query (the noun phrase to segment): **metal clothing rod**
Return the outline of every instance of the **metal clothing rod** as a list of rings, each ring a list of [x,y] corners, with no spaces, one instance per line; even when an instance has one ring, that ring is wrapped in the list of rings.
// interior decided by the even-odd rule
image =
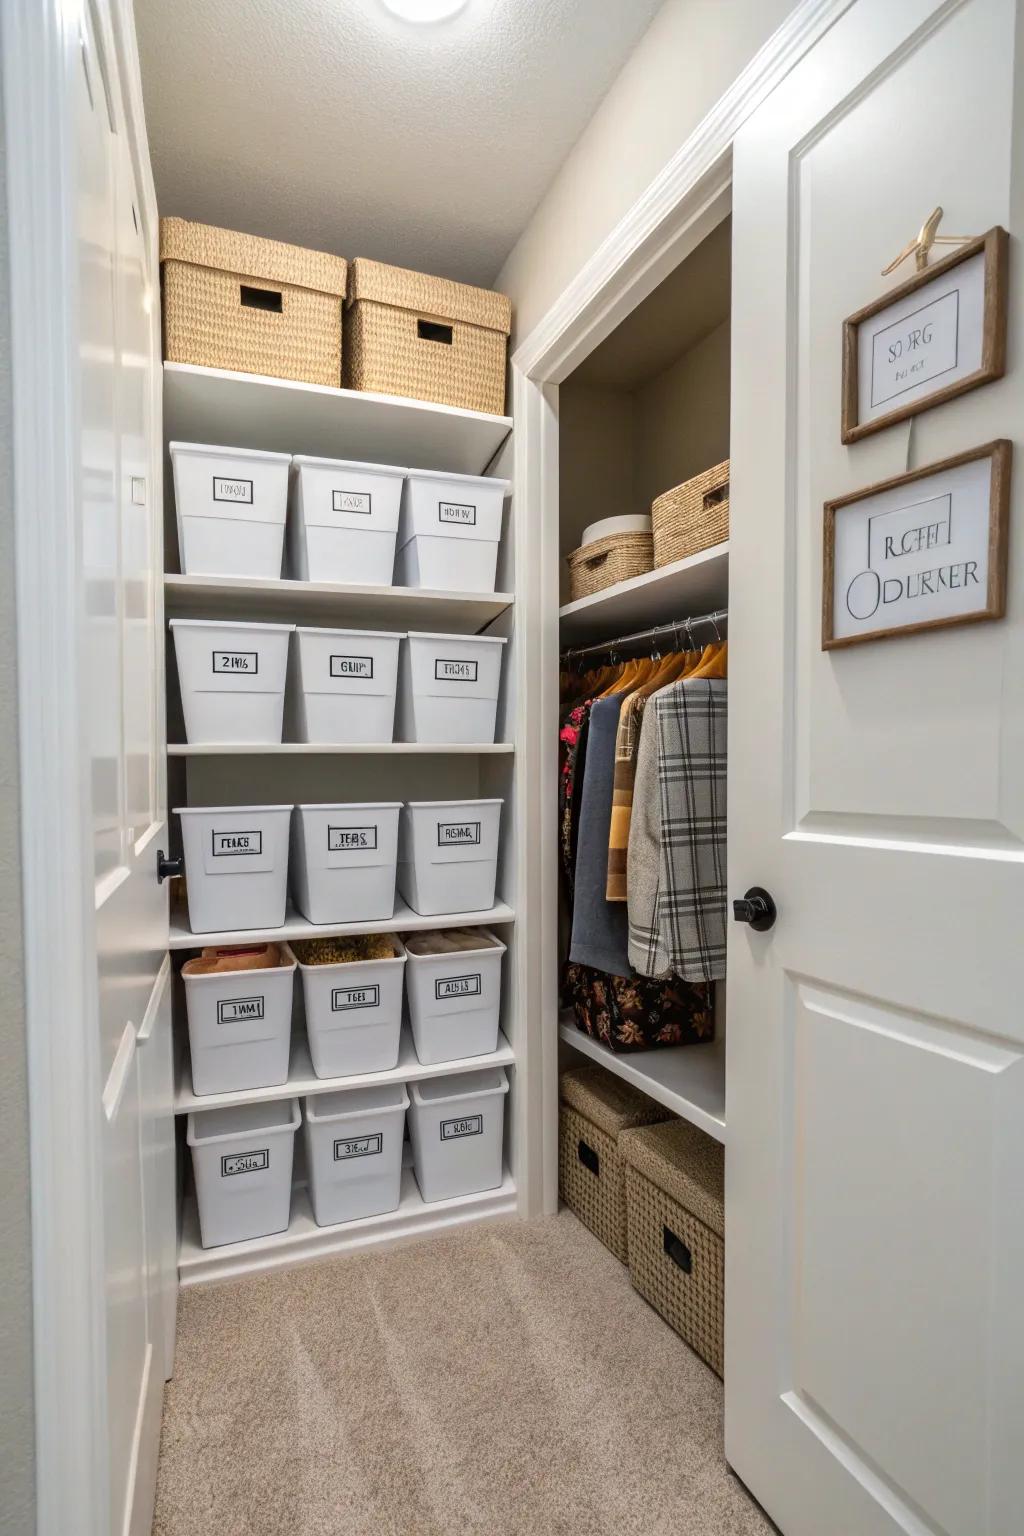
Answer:
[[[685,635],[693,642],[692,630],[702,624],[709,625],[718,633],[719,625],[728,621],[728,609],[720,609],[706,614],[656,626],[637,632],[581,647],[570,647],[562,652],[563,658],[568,661],[603,652],[614,651],[637,643],[670,635],[678,641]]]

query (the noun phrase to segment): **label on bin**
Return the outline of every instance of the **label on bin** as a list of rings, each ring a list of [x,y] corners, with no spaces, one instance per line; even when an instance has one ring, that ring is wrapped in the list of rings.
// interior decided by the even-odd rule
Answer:
[[[372,679],[374,675],[373,657],[369,656],[341,655],[330,655],[330,676],[337,678],[350,677]]]
[[[241,673],[253,675],[258,673],[258,652],[231,652],[213,651],[212,656],[212,670],[214,674],[225,673]]]
[[[476,973],[468,975],[438,979],[435,983],[435,997],[438,1001],[451,998],[481,996],[482,987],[482,973]]]
[[[438,847],[462,845],[479,845],[481,841],[481,822],[456,822],[450,823],[438,822],[437,827]]]
[[[365,827],[339,827],[328,825],[328,851],[353,851],[376,850],[378,846],[376,825]]]
[[[438,505],[438,514],[439,522],[443,524],[454,524],[468,526],[475,526],[477,521],[476,506],[471,504],[463,504],[441,501]]]
[[[332,509],[337,512],[371,515],[371,494],[340,490],[332,490]]]
[[[462,1137],[482,1134],[483,1128],[483,1116],[478,1114],[454,1119],[440,1121],[440,1139],[444,1141]]]
[[[269,1148],[244,1153],[222,1156],[221,1161],[221,1178],[258,1171],[266,1171],[269,1167]]]
[[[438,658],[435,662],[435,680],[442,681],[465,682],[476,682],[478,678],[478,662],[474,660],[461,660]]]
[[[332,1011],[347,1011],[352,1009],[377,1008],[380,1003],[380,986],[375,984],[370,986],[333,988],[332,993]]]
[[[253,504],[253,481],[249,479],[231,479],[213,476],[213,501]]]
[[[217,1024],[227,1024],[251,1020],[262,1020],[265,1016],[265,1000],[263,995],[221,1000],[217,1004]]]
[[[339,1161],[382,1153],[382,1133],[376,1133],[364,1137],[345,1139],[337,1139],[334,1143],[334,1160]]]
[[[258,830],[219,832],[215,830],[211,833],[212,841],[212,853],[214,857],[243,856],[255,856],[262,855],[262,831]]]

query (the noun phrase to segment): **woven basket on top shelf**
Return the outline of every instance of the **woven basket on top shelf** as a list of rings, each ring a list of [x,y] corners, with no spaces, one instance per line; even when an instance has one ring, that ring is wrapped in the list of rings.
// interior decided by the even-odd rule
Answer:
[[[169,361],[337,387],[341,384],[342,303],[346,290],[347,262],[337,256],[175,218],[160,221],[160,256],[162,277],[164,357]]]
[[[574,601],[593,594],[615,584],[649,572],[653,567],[653,536],[646,532],[630,532],[610,535],[577,548],[566,557],[570,576],[570,600]]]
[[[687,557],[727,540],[729,535],[729,481],[730,461],[726,460],[657,497],[652,504],[653,554],[654,566],[659,567]]]
[[[350,266],[344,376],[348,388],[414,398],[497,415],[504,411],[507,339],[511,328],[511,301],[503,294],[357,257]]]

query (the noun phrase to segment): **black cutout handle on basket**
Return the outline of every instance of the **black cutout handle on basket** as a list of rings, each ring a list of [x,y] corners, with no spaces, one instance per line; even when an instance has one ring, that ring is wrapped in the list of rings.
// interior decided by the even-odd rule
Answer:
[[[595,1176],[599,1176],[599,1157],[596,1151],[581,1139],[578,1143],[578,1157],[580,1162],[592,1172]]]
[[[714,488],[705,494],[703,500],[703,508],[707,510],[729,499],[729,482],[727,481],[722,485]]]
[[[283,313],[283,294],[279,291],[256,288],[242,284],[240,288],[240,302],[242,306],[277,313]]]
[[[453,344],[453,326],[431,321],[420,319],[417,322],[417,334],[420,339],[437,342],[449,346]]]
[[[692,1255],[690,1249],[667,1227],[663,1227],[663,1245],[664,1251],[676,1266],[686,1274],[692,1273]]]

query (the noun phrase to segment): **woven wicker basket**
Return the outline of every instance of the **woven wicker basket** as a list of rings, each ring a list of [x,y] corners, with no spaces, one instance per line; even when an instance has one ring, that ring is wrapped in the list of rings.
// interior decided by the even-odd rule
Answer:
[[[164,356],[170,361],[338,387],[341,381],[342,303],[346,289],[347,261],[336,256],[174,218],[165,218],[160,223],[160,256],[162,269]]]
[[[502,294],[357,257],[350,270],[344,380],[347,387],[419,399],[499,415],[504,411],[507,339],[511,328],[511,301]]]
[[[729,538],[729,479],[730,461],[726,460],[658,497],[652,504],[652,522],[654,546],[654,566],[659,567],[711,547]]]
[[[621,1262],[627,1262],[627,1230],[624,1167],[617,1145],[619,1133],[632,1126],[647,1125],[667,1118],[667,1111],[599,1065],[567,1070],[560,1077],[559,1156],[559,1187],[562,1200]]]
[[[632,1284],[720,1377],[724,1370],[724,1147],[687,1122],[674,1120],[667,1123],[623,1132],[618,1149],[624,1164],[628,1223],[628,1259]]]
[[[570,600],[574,601],[626,580],[649,572],[653,567],[653,542],[651,533],[636,532],[611,535],[576,549],[566,557],[570,576]]]

